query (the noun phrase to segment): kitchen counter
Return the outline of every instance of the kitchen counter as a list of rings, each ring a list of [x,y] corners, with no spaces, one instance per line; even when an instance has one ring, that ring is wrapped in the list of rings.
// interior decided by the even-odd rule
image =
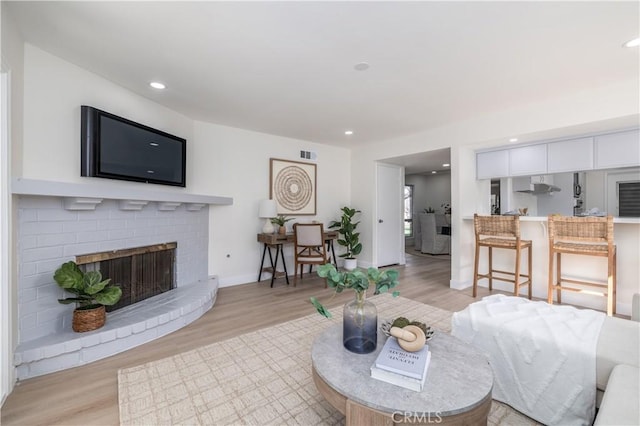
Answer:
[[[640,224],[640,217],[614,217],[613,221],[615,225],[618,223],[631,224]],[[546,222],[548,218],[547,216],[520,216],[520,222]],[[464,216],[462,220],[473,220],[473,216]]]
[[[638,263],[640,256],[640,225],[640,218],[619,218],[614,218],[614,238],[617,249],[617,291],[616,310],[618,314],[630,315],[633,293],[640,293],[640,267]],[[532,241],[533,271],[533,297],[547,299],[549,254],[548,247],[547,216],[520,216],[521,238]],[[607,271],[607,263],[606,258],[566,255],[562,259],[563,273],[577,279],[589,279],[601,282],[606,281]],[[562,292],[562,302],[604,311],[606,307],[606,298],[584,293]],[[513,270],[514,252],[509,250],[493,250],[494,265],[495,269]],[[472,216],[463,216],[463,226],[460,232],[469,233],[464,239],[470,242],[467,248],[472,263],[475,249]],[[513,291],[513,284],[494,280],[494,288],[511,292]],[[487,271],[487,257],[484,250],[481,255],[480,272]],[[479,280],[479,286],[488,287],[487,279]],[[472,282],[472,269],[468,280]]]

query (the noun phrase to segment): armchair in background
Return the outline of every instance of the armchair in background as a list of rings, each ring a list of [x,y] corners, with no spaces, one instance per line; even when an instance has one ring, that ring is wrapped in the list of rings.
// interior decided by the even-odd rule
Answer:
[[[438,232],[438,226],[436,220],[436,214],[432,213],[420,213],[420,220],[421,242],[421,252],[427,254],[450,254],[450,235],[444,235]],[[444,215],[438,215],[442,217],[443,224],[439,227],[445,226],[446,222],[444,222]]]

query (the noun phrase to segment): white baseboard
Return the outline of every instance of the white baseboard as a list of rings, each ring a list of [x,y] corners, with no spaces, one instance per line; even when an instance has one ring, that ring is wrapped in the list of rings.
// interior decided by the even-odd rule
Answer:
[[[453,289],[459,290],[463,290],[472,286],[473,282],[470,280],[450,280],[450,288]]]

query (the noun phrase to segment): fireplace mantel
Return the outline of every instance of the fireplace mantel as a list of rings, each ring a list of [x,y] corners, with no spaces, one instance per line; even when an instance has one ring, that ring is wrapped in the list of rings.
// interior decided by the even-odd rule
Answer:
[[[152,189],[143,188],[137,183],[129,184],[122,182],[106,183],[93,181],[89,183],[79,183],[39,180],[19,178],[14,178],[12,182],[12,193],[18,195],[27,195],[60,197],[65,199],[65,208],[69,210],[92,210],[105,199],[119,200],[121,210],[140,210],[149,202],[158,202],[163,210],[169,210],[174,209],[182,203],[187,204],[187,209],[195,211],[206,205],[233,205],[233,198],[229,197],[215,196],[187,193],[175,188],[160,188],[155,184]]]

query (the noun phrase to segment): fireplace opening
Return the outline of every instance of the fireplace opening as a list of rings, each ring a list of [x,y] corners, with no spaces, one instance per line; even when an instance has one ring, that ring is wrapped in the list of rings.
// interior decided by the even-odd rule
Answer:
[[[117,304],[105,307],[108,313],[175,288],[175,251],[177,247],[177,242],[166,243],[106,252],[88,254],[76,257],[76,263],[86,270],[99,270],[104,279],[110,278],[111,282],[119,286],[122,291],[122,297]]]

